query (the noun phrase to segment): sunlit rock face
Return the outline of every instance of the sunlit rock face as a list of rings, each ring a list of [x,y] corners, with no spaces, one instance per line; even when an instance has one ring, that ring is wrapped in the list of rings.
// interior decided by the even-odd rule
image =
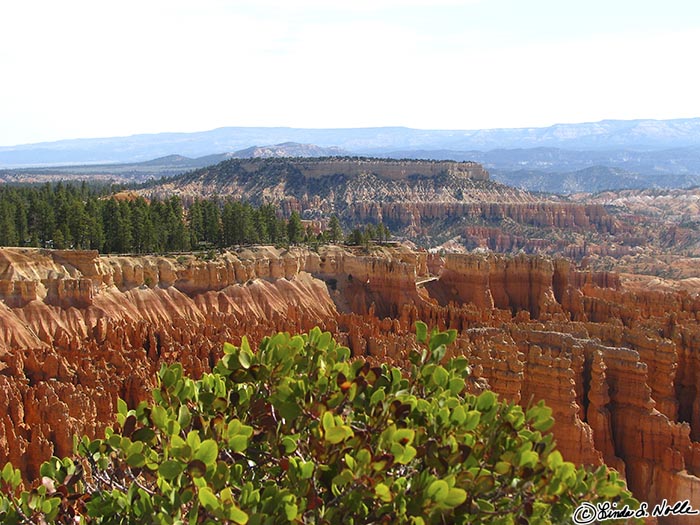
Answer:
[[[254,344],[273,331],[302,332],[320,324],[356,354],[402,363],[413,344],[413,323],[420,318],[433,327],[458,329],[460,337],[451,352],[469,356],[474,376],[507,399],[526,406],[544,398],[557,418],[553,432],[565,458],[591,466],[605,462],[623,473],[636,496],[651,503],[687,499],[700,508],[700,298],[684,290],[643,288],[614,273],[583,271],[567,260],[521,255],[450,254],[442,256],[395,247],[364,253],[331,246],[319,250],[258,248],[224,253],[207,262],[193,257],[100,257],[97,253],[18,249],[0,249],[0,404],[8,408],[0,414],[0,463],[10,459],[30,478],[37,477],[39,464],[51,455],[71,454],[73,434],[97,435],[110,422],[119,396],[132,404],[148,396],[161,362],[181,361],[189,373],[199,375],[217,362],[224,341],[239,343],[245,333]]]

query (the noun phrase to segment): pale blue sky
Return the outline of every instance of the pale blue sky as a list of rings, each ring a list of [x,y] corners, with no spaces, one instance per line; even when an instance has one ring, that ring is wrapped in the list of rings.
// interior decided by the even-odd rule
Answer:
[[[0,3],[0,146],[67,138],[110,136],[167,131],[195,131],[224,126],[359,127],[370,126],[403,126],[434,129],[548,126],[555,123],[638,118],[700,117],[700,77],[696,56],[700,46],[700,3],[695,0],[638,1],[496,0],[297,0],[196,0],[126,0],[110,3],[88,0],[25,0]]]

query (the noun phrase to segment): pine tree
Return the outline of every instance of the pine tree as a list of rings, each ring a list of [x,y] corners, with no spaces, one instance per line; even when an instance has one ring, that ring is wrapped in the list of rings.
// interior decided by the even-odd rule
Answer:
[[[61,229],[56,229],[53,236],[52,241],[52,247],[55,249],[65,249],[66,247],[65,239],[63,233]]]
[[[196,249],[199,245],[199,242],[204,240],[205,236],[204,231],[204,219],[201,201],[199,199],[195,199],[188,211],[188,224],[191,241],[191,246]]]
[[[91,249],[102,251],[104,249],[105,237],[102,219],[102,213],[97,200],[93,198],[89,198],[85,206],[86,220],[87,247]]]
[[[0,245],[7,246],[17,246],[19,242],[19,238],[17,234],[15,219],[15,207],[8,201],[0,201]]]
[[[202,202],[203,240],[212,245],[220,246],[222,232],[221,218],[218,204],[213,200],[206,200]]]
[[[298,244],[301,242],[303,234],[303,226],[299,214],[295,211],[293,211],[287,223],[287,234],[288,240],[290,244]]]
[[[328,227],[328,237],[331,243],[338,243],[343,237],[343,231],[338,218],[335,214],[330,219]]]

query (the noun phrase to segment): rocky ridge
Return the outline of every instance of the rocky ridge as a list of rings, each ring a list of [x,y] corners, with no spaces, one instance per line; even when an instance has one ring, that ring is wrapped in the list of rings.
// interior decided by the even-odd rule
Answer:
[[[607,463],[623,472],[636,496],[650,502],[687,499],[700,508],[700,326],[700,298],[686,290],[660,291],[627,287],[626,280],[613,273],[582,271],[566,260],[530,256],[458,255],[441,256],[398,248],[364,255],[329,246],[319,252],[260,248],[224,254],[209,262],[191,257],[101,257],[95,252],[0,249],[0,398],[8,410],[0,416],[0,462],[10,458],[30,478],[36,477],[39,463],[52,454],[70,455],[73,434],[96,434],[109,423],[119,395],[132,404],[148,395],[160,362],[178,360],[194,375],[209,369],[220,354],[223,341],[238,343],[244,333],[254,342],[276,330],[300,332],[319,324],[358,354],[402,362],[413,342],[412,329],[415,320],[461,332],[455,351],[469,356],[476,379],[484,380],[502,396],[524,405],[543,398],[554,409],[556,441],[567,459],[586,464]]]
[[[552,195],[531,193],[494,182],[480,165],[470,162],[430,161],[337,157],[331,158],[299,159],[283,158],[231,160],[177,177],[140,190],[143,195],[152,198],[180,195],[186,203],[198,197],[245,199],[256,204],[275,203],[285,217],[296,211],[305,219],[323,222],[337,214],[347,231],[359,225],[382,223],[389,227],[393,235],[427,249],[465,252],[473,249],[514,254],[520,252],[561,256],[586,262],[597,269],[610,269],[623,259],[628,273],[642,273],[665,277],[698,277],[665,267],[664,256],[700,256],[697,190],[603,192],[598,195],[575,195],[565,198]]]
[[[578,259],[590,254],[614,252],[618,246],[630,246],[638,234],[634,228],[616,216],[604,204],[573,201],[550,195],[534,194],[493,182],[484,168],[472,162],[401,160],[341,157],[308,159],[234,159],[143,188],[140,193],[150,198],[181,196],[186,203],[198,197],[217,197],[249,200],[255,204],[275,203],[286,217],[296,210],[305,219],[326,220],[335,213],[348,229],[369,223],[385,223],[394,234],[426,248],[441,248],[450,239],[463,249],[505,247],[513,253],[523,250],[529,253],[563,253]]]

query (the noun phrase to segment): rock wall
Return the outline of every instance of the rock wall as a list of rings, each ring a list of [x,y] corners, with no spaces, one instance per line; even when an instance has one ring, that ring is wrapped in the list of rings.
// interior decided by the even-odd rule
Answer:
[[[119,395],[132,404],[147,396],[161,362],[179,360],[191,374],[199,374],[213,366],[225,341],[239,342],[244,333],[255,343],[277,329],[298,333],[319,324],[358,354],[401,363],[414,343],[412,333],[415,320],[460,331],[453,352],[470,356],[475,389],[488,385],[505,398],[525,405],[545,398],[557,421],[553,431],[564,457],[582,464],[608,463],[624,474],[637,497],[649,502],[686,499],[700,509],[700,392],[700,300],[696,294],[632,289],[615,273],[582,271],[568,261],[528,256],[440,255],[397,248],[368,254],[327,247],[318,252],[264,248],[222,254],[208,262],[191,257],[101,257],[94,252],[58,252],[24,249],[0,249],[0,402],[9,409],[0,415],[0,462],[10,458],[30,479],[37,476],[39,463],[52,454],[69,454],[74,433],[98,434],[109,421]]]

